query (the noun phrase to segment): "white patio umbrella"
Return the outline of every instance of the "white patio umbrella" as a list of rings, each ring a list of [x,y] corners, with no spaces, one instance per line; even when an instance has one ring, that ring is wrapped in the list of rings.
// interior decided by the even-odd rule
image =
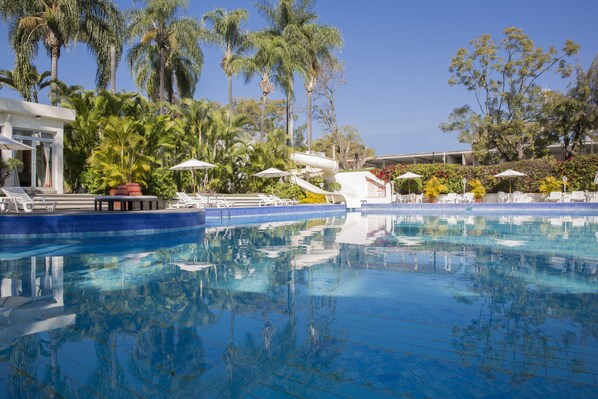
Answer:
[[[594,184],[597,184],[598,186],[598,172],[597,172],[594,179]]]
[[[421,175],[410,172],[407,172],[397,177],[397,179],[414,179],[423,177]],[[410,186],[408,186],[409,192],[410,195]]]
[[[510,187],[509,193],[511,193],[511,178],[514,177],[519,177],[526,176],[526,174],[510,169],[507,170],[502,172],[495,175],[493,176],[496,177],[508,177],[509,179],[509,189]]]
[[[191,172],[193,185],[195,191],[195,187],[194,170],[203,170],[210,169],[216,167],[216,165],[195,159],[193,158],[170,168],[170,170],[190,170]]]
[[[254,174],[254,176],[259,177],[283,177],[288,176],[291,174],[289,172],[283,171],[276,168],[270,168],[263,171]]]
[[[33,148],[29,146],[14,140],[7,137],[3,136],[0,135],[0,150],[14,150],[18,151],[27,150],[32,150]]]

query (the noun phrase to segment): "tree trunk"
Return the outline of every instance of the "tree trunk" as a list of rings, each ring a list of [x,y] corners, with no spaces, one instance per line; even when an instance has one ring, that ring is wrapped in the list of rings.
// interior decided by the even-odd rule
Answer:
[[[312,141],[312,101],[313,91],[309,90],[308,89],[307,96],[307,147],[308,151],[311,151]]]
[[[294,131],[293,110],[292,98],[291,98],[290,94],[287,94],[286,110],[287,134],[287,145],[289,146],[293,146],[294,137],[293,136]]]
[[[266,108],[267,94],[263,91],[262,100],[261,118],[260,123],[260,139],[263,140],[265,135],[265,115],[266,111],[265,106]]]
[[[228,95],[229,109],[232,113],[233,105],[233,93],[232,89],[233,79],[232,75],[229,75],[227,76],[228,80]]]
[[[160,114],[163,114],[164,112],[162,103],[164,102],[165,80],[164,82],[165,76],[164,78],[165,70],[165,61],[164,50],[160,48],[159,53],[160,62],[159,81],[159,102],[161,103],[160,110]]]
[[[59,57],[60,49],[54,46],[51,51],[51,78],[53,81],[51,89],[51,101],[52,105],[57,105],[58,101],[58,87],[56,83],[58,76],[58,61]]]
[[[111,44],[110,49],[110,63],[111,85],[111,90],[113,94],[115,93],[116,89],[116,46]]]

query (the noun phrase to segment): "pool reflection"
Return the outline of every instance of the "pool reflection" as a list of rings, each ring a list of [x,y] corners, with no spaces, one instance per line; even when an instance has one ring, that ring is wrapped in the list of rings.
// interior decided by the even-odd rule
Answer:
[[[9,397],[49,396],[152,397],[279,397],[288,394],[312,398],[334,392],[342,397],[374,397],[403,394],[474,395],[481,387],[497,395],[526,391],[583,397],[595,392],[598,348],[596,217],[550,219],[521,216],[490,218],[472,216],[370,215],[350,214],[346,217],[234,227],[209,228],[184,242],[164,240],[134,251],[120,250],[109,255],[107,249],[83,246],[60,253],[61,245],[54,245],[50,253],[1,261],[0,364],[4,371],[0,385]]]

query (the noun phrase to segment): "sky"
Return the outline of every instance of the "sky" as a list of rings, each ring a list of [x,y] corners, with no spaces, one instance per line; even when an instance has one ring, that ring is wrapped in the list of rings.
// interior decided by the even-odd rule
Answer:
[[[317,0],[315,8],[320,23],[337,27],[342,33],[345,45],[336,55],[344,63],[346,84],[338,90],[336,107],[339,124],[356,126],[366,145],[375,149],[377,155],[385,155],[466,149],[467,145],[457,142],[458,133],[443,133],[439,128],[454,108],[473,103],[473,95],[460,86],[448,86],[450,60],[460,47],[468,47],[471,40],[483,34],[489,34],[498,42],[505,28],[511,26],[522,28],[534,41],[537,46],[560,48],[568,38],[581,46],[579,54],[570,60],[587,68],[598,53],[598,0],[505,0],[501,1],[437,0],[406,1],[402,0]],[[77,84],[89,89],[94,89],[95,62],[83,44],[77,44],[63,52],[59,61],[59,78],[70,85]],[[227,80],[219,65],[222,56],[219,50],[203,44],[204,66],[195,96],[225,103],[227,99]],[[190,0],[187,14],[198,17],[219,6],[228,9],[244,8],[249,11],[248,29],[255,30],[265,27],[265,22],[254,7],[255,1],[241,0]],[[0,21],[0,69],[12,69],[14,56],[8,44],[8,24]],[[247,84],[240,77],[233,82],[234,97],[257,98],[261,95],[256,79]],[[123,61],[118,68],[117,90],[137,91],[127,65]],[[299,124],[304,124],[306,103],[302,81],[297,79],[295,86]],[[541,86],[556,90],[565,90],[567,82],[550,73],[538,81]],[[41,48],[36,63],[39,71],[50,70],[50,60]],[[10,89],[1,88],[0,97],[19,98]],[[132,0],[116,0],[122,8],[132,7]],[[321,137],[322,127],[315,124],[314,137]],[[278,91],[271,98],[284,98]]]

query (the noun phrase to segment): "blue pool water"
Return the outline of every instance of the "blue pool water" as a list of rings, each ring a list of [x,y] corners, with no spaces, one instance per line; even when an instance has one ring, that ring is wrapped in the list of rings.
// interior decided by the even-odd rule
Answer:
[[[0,397],[197,398],[590,398],[598,395],[598,216],[578,216],[543,218],[522,215],[495,217],[464,215],[362,215],[350,212],[346,216],[233,227],[216,227],[148,237],[3,241],[0,246]]]

